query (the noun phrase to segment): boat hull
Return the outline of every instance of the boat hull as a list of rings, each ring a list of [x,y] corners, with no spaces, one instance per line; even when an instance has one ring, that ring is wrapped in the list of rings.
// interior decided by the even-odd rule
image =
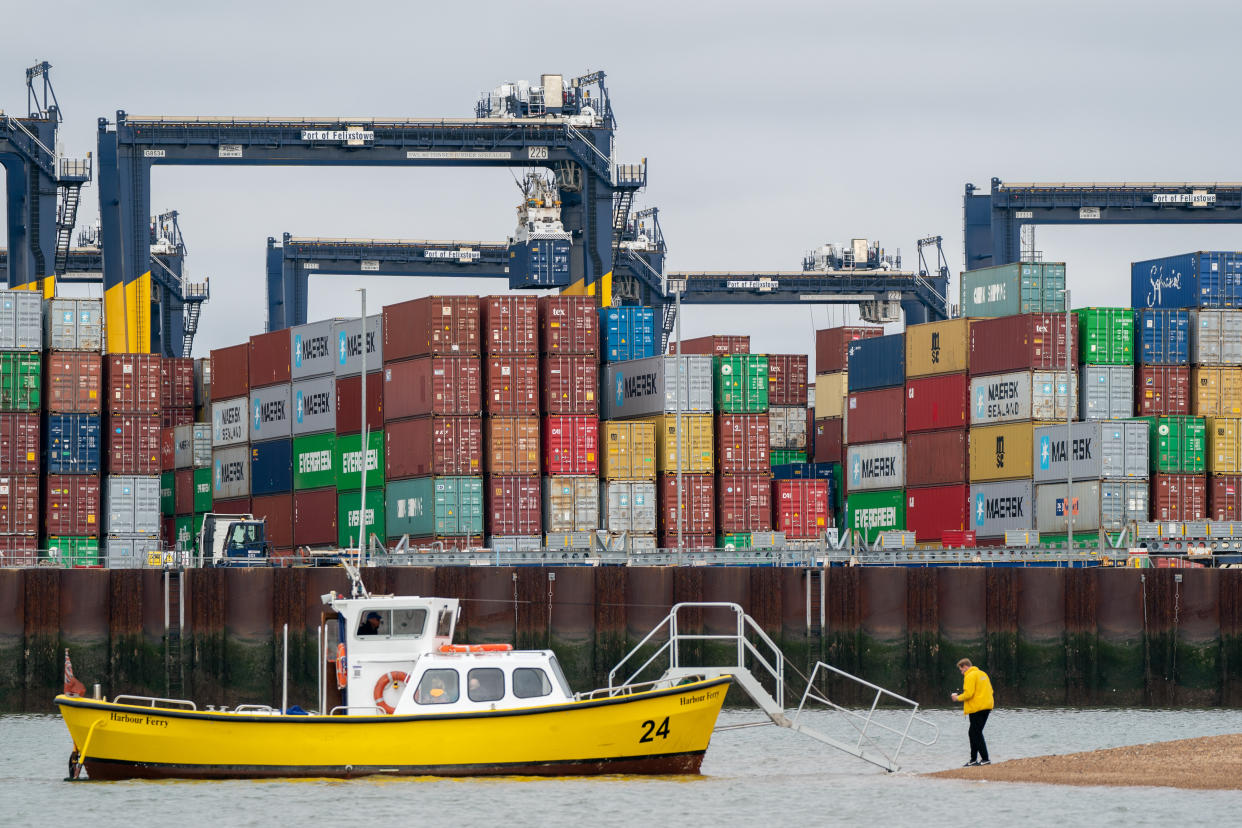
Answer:
[[[275,716],[155,708],[60,696],[56,700],[78,751],[85,749],[84,770],[94,780],[187,778],[208,779],[294,777],[433,776],[656,774],[697,774],[731,678],[726,677],[633,695],[514,710],[404,716]]]

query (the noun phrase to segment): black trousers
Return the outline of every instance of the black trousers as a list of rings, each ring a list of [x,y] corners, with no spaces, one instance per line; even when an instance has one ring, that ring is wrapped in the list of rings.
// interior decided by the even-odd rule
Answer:
[[[983,734],[990,710],[982,710],[969,714],[969,728],[968,732],[970,745],[970,760],[990,761],[986,744]]]

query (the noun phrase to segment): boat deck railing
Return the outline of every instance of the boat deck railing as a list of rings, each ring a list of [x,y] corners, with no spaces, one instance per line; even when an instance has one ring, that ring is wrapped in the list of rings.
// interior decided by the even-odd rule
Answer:
[[[155,708],[164,708],[197,710],[197,705],[191,700],[135,695],[118,695],[113,700],[113,704],[123,704]]]

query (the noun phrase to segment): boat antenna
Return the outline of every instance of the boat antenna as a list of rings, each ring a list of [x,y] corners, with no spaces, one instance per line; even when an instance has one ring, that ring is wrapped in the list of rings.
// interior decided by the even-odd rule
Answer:
[[[345,569],[351,585],[351,598],[370,598],[371,596],[362,580],[359,568],[353,563],[346,559],[342,559],[342,565]]]

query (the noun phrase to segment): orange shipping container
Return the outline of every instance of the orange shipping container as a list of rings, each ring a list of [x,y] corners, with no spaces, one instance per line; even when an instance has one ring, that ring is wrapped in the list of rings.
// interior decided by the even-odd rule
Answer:
[[[601,447],[602,471],[604,479],[623,480],[653,480],[656,475],[656,448],[655,425],[649,421],[606,421],[602,424]]]
[[[538,417],[513,417],[505,416],[487,418],[485,433],[485,453],[487,460],[487,474],[494,475],[538,476],[540,472],[540,423]]]

